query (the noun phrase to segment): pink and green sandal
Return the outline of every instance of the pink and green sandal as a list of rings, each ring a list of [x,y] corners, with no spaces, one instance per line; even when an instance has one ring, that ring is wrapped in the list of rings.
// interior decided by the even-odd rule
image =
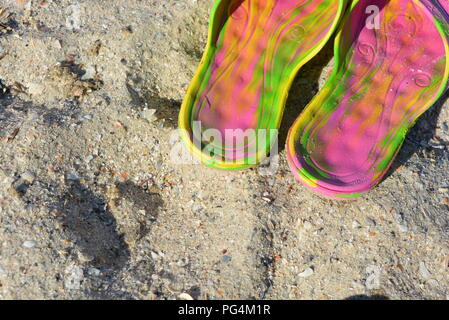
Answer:
[[[180,111],[179,124],[182,139],[187,145],[191,153],[208,166],[221,169],[244,169],[255,165],[266,157],[275,143],[288,92],[295,75],[302,66],[320,51],[336,28],[346,6],[346,0],[217,0],[212,8],[208,41],[203,58],[187,92]]]
[[[321,92],[313,99],[291,128],[287,142],[287,155],[291,169],[298,179],[313,190],[322,195],[334,198],[349,198],[358,196],[368,191],[378,184],[390,166],[404,141],[406,134],[416,121],[446,91],[449,75],[449,47],[448,42],[449,0],[359,0],[354,2],[343,20],[341,28],[335,42],[336,65],[333,73]]]

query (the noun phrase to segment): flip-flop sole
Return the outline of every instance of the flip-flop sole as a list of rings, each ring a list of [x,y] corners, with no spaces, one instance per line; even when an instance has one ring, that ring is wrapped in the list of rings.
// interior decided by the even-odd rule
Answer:
[[[287,142],[287,155],[291,170],[301,182],[320,194],[335,198],[351,198],[368,191],[378,184],[390,166],[401,146],[408,131],[420,115],[433,105],[446,89],[449,71],[447,29],[447,23],[443,15],[430,1],[406,0],[361,0],[355,2],[345,19],[336,40],[336,68],[324,87],[306,108],[291,128]]]
[[[345,6],[345,1],[325,0],[218,0],[214,6],[211,16],[208,44],[201,63],[184,99],[180,112],[179,123],[181,136],[191,152],[205,164],[212,167],[223,169],[242,169],[257,165],[270,151],[271,147],[275,145],[277,134],[288,92],[295,75],[301,66],[317,54],[327,41],[336,27]]]

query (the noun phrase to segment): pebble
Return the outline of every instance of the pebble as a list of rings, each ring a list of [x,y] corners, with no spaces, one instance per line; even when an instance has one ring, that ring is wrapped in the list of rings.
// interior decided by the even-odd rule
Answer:
[[[309,230],[313,229],[313,227],[312,223],[311,223],[308,221],[304,221],[303,226],[305,230]]]
[[[55,40],[53,43],[54,48],[58,50],[62,49],[62,41],[60,40]]]
[[[77,255],[80,262],[90,262],[94,260],[96,258],[90,254],[84,252],[78,251]]]
[[[182,293],[177,297],[181,300],[194,300],[193,297],[186,293]]]
[[[36,243],[37,242],[30,240],[25,241],[23,242],[23,246],[26,248],[31,248],[35,247]]]
[[[155,120],[157,118],[154,116],[156,112],[156,109],[146,109],[139,113],[141,118],[146,120],[150,122]]]
[[[265,192],[262,194],[262,198],[265,202],[270,203],[274,201],[273,197],[267,192]]]
[[[424,262],[420,262],[419,269],[419,271],[421,275],[424,279],[429,279],[431,276],[431,274],[427,268]]]
[[[297,275],[300,277],[305,278],[310,276],[314,274],[314,270],[312,268],[308,268],[306,269],[301,273]]]
[[[88,270],[88,274],[94,276],[99,276],[101,272],[99,269],[95,268],[89,268]]]
[[[226,255],[222,257],[220,261],[223,263],[226,263],[231,261],[232,259],[232,257],[227,255]]]
[[[408,231],[408,226],[405,224],[403,223],[399,225],[399,231],[404,233]]]
[[[36,177],[34,173],[33,172],[28,170],[29,171],[25,171],[21,176],[22,179],[26,182],[30,184],[31,184],[35,181]]]
[[[151,251],[151,255],[152,259],[156,260],[160,258],[159,254],[153,251]]]
[[[73,172],[70,172],[67,177],[68,180],[79,180],[79,175],[78,177],[77,173]]]
[[[96,74],[96,70],[94,66],[89,64],[86,68],[85,70],[85,74],[81,77],[82,80],[86,80],[94,78],[95,74]]]

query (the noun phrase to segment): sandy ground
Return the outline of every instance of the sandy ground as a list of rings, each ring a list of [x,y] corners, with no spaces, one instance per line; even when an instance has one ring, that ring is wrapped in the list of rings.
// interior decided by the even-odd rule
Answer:
[[[448,299],[449,105],[444,98],[421,118],[408,136],[405,145],[385,180],[373,192],[354,201],[340,202],[323,199],[311,193],[295,181],[286,164],[283,145],[287,128],[323,83],[332,68],[332,48],[331,44],[300,72],[292,88],[281,133],[279,169],[270,176],[261,167],[241,172],[221,172],[193,164],[177,164],[172,161],[172,150],[180,147],[175,129],[180,102],[201,56],[206,39],[210,0],[79,0],[1,0],[0,69],[0,299],[175,299],[192,297],[198,299],[353,299],[376,298],[403,299]]]

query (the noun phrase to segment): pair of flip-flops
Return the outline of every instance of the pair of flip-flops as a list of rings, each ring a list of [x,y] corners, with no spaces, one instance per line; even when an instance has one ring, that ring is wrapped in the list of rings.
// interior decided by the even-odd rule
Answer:
[[[289,89],[298,70],[319,52],[338,28],[335,44],[335,67],[328,81],[300,115],[291,128],[286,143],[288,163],[295,176],[307,186],[323,195],[336,198],[354,197],[366,192],[380,182],[401,147],[407,133],[419,116],[435,103],[447,88],[449,73],[449,0],[217,0],[213,6],[207,46],[203,58],[184,100],[179,119],[181,135],[192,153],[208,166],[221,169],[244,169],[257,164],[269,154],[275,144]]]

